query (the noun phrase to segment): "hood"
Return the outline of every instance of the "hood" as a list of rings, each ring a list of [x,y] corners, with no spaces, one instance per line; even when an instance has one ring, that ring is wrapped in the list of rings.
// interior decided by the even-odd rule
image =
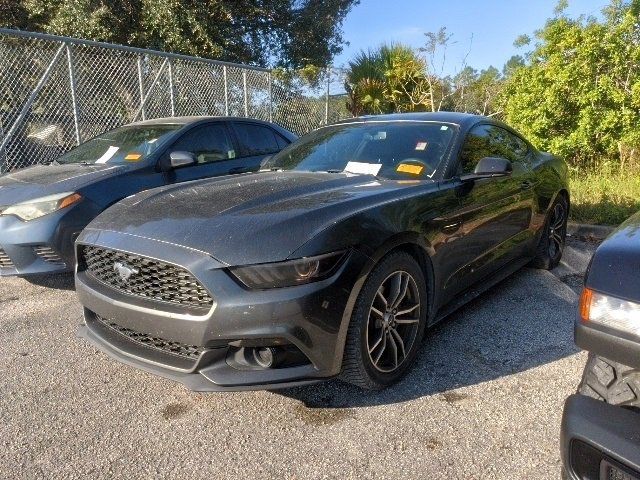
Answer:
[[[4,206],[58,193],[75,191],[102,178],[115,175],[127,169],[125,165],[91,165],[71,164],[69,165],[41,165],[30,167],[0,176],[0,205]]]
[[[90,224],[88,229],[110,230],[176,244],[206,252],[219,261],[228,265],[240,265],[284,260],[299,247],[324,229],[342,219],[372,205],[376,200],[383,201],[396,190],[410,188],[411,183],[379,180],[372,176],[305,172],[264,172],[192,182],[150,190],[127,198],[105,211]]]
[[[631,217],[619,227],[599,246],[594,255],[589,268],[586,281],[587,286],[603,293],[619,297],[636,302],[640,302],[640,242],[640,212]]]

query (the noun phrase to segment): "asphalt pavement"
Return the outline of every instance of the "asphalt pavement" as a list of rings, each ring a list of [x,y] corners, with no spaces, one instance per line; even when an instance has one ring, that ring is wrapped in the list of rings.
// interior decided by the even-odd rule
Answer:
[[[524,269],[478,298],[428,333],[414,369],[401,383],[382,392],[366,392],[337,381],[283,391],[197,394],[169,381],[114,362],[74,334],[81,321],[81,308],[74,295],[72,278],[0,279],[0,478],[240,478],[245,477],[294,479],[355,478],[551,479],[560,477],[559,434],[563,400],[575,391],[587,356],[573,345],[572,329],[581,278],[596,244],[570,240],[561,266],[553,272]]]

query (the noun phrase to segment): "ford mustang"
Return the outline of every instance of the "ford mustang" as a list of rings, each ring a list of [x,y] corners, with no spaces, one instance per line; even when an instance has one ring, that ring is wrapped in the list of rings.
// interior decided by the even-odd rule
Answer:
[[[119,361],[179,382],[197,391],[287,387],[337,377],[367,389],[385,388],[402,378],[418,354],[424,331],[466,302],[527,264],[550,270],[559,263],[563,251],[569,205],[566,164],[560,159],[539,151],[510,127],[487,117],[453,113],[414,113],[358,118],[317,129],[264,162],[260,172],[162,187],[133,195],[105,211],[84,230],[76,243],[77,264],[76,287],[86,317],[79,334]]]

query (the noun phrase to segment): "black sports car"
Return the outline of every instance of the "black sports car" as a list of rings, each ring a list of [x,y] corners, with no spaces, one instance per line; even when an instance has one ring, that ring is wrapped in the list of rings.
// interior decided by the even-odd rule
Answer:
[[[117,201],[145,189],[197,179],[258,170],[264,157],[277,152],[295,140],[296,136],[274,124],[256,120],[222,117],[174,117],[144,121],[123,126],[97,136],[63,155],[51,164],[35,166],[0,176],[0,276],[41,274],[72,271],[75,263],[74,242],[81,230],[103,210]]]
[[[510,127],[485,117],[451,113],[418,113],[359,118],[318,129],[298,140],[268,161],[258,173],[159,188],[127,198],[99,216],[78,238],[76,286],[87,320],[79,333],[118,360],[181,382],[197,391],[251,388],[273,388],[316,381],[336,376],[365,388],[382,388],[400,379],[416,356],[424,330],[465,302],[528,263],[552,269],[562,256],[569,203],[565,162],[538,151]]]

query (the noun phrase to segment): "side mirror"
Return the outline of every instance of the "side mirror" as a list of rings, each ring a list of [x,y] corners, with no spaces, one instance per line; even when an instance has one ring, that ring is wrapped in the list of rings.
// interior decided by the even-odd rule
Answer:
[[[196,159],[193,153],[185,151],[174,151],[170,153],[168,158],[165,157],[160,163],[160,169],[166,172],[174,169],[192,165],[196,163]]]
[[[473,174],[461,177],[462,180],[472,180],[480,178],[484,178],[504,176],[510,175],[512,173],[513,169],[511,162],[506,159],[498,157],[484,157],[479,161],[474,170]]]

